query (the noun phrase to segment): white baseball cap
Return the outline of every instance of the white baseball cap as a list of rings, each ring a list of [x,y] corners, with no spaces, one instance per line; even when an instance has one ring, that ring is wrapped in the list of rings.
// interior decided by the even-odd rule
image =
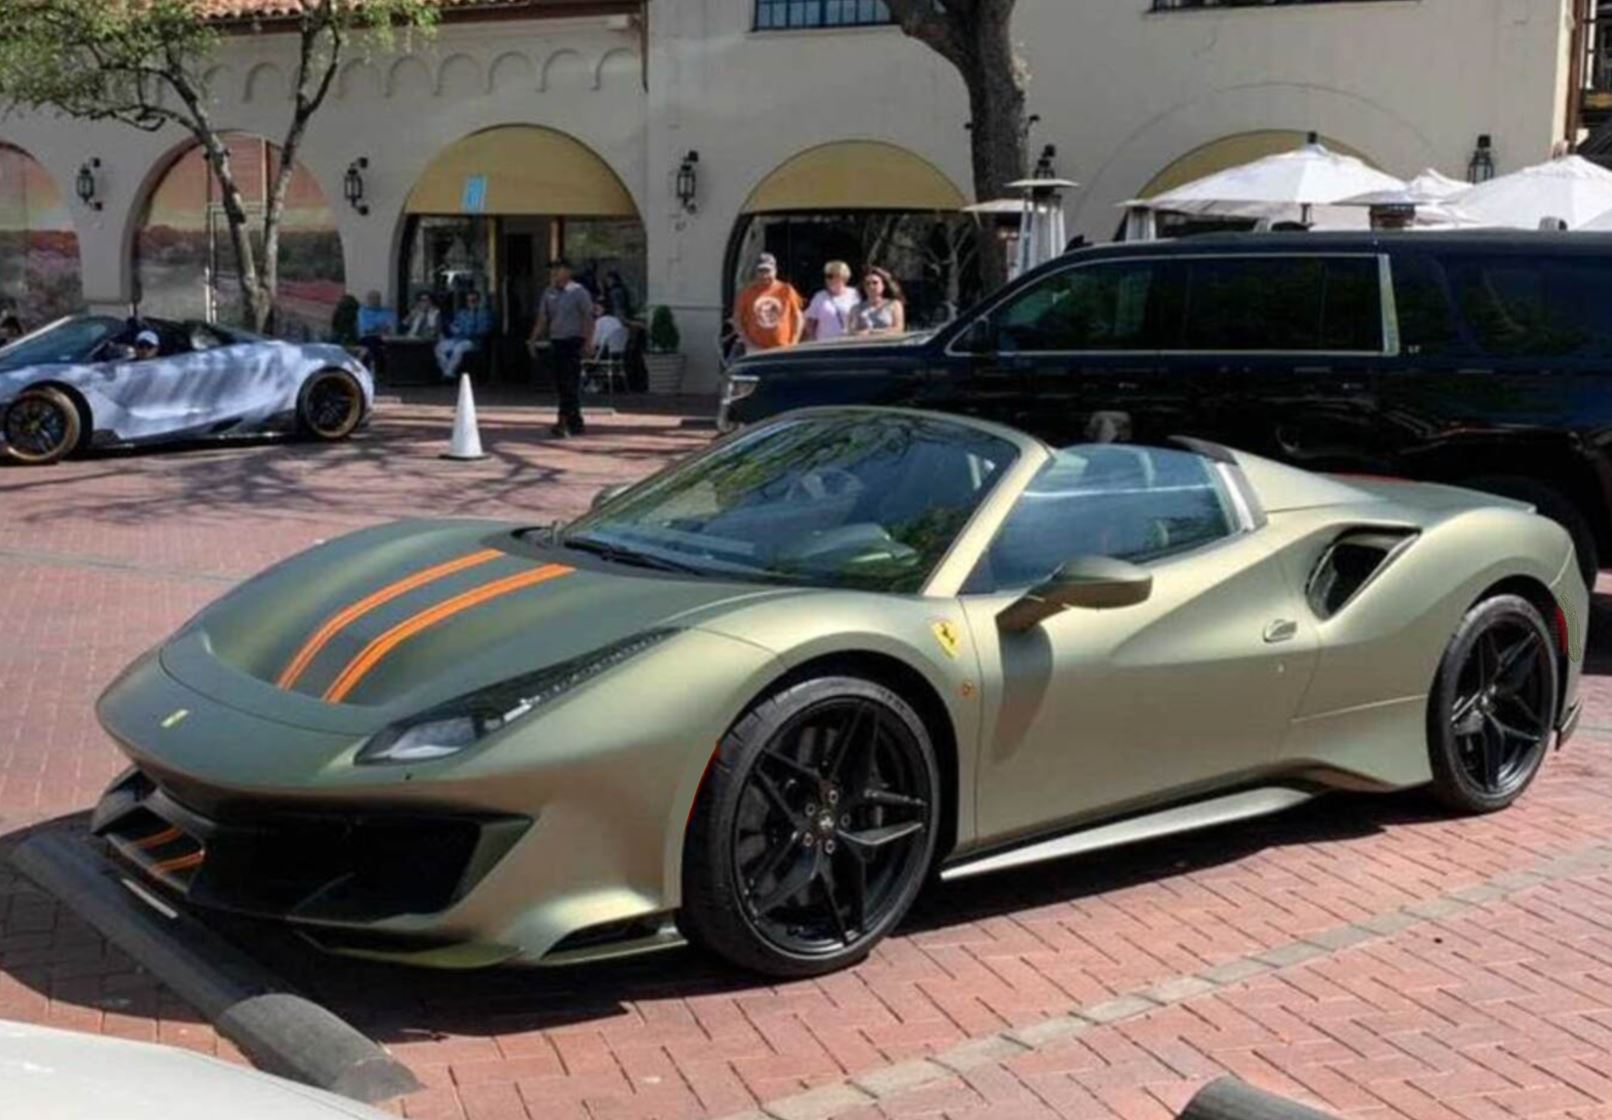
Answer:
[[[160,347],[160,338],[154,331],[148,330],[144,330],[139,333],[135,340],[135,345],[139,346]]]

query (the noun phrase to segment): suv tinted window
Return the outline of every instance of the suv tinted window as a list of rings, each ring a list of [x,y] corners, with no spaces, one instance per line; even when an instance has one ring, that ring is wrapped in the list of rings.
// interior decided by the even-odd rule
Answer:
[[[1612,357],[1612,258],[1492,256],[1458,256],[1446,259],[1445,268],[1458,305],[1481,349],[1497,357]]]
[[[1187,310],[1182,345],[1187,350],[1299,352],[1381,351],[1383,343],[1378,261],[1371,257],[1259,257],[1195,258],[1190,261]]]
[[[1459,346],[1459,334],[1446,288],[1442,270],[1434,259],[1418,254],[1393,257],[1392,266],[1396,311],[1404,353],[1440,356]]]
[[[1180,293],[1177,270],[1160,261],[1118,261],[1086,265],[1054,274],[1025,291],[991,315],[1000,351],[1117,351],[1166,349],[1172,342],[1161,331],[1161,324],[1170,324],[1179,319]]]

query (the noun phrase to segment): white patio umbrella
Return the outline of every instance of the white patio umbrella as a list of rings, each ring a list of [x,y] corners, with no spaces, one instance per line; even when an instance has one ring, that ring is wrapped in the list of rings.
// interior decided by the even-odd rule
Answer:
[[[1472,190],[1472,183],[1445,175],[1435,169],[1430,168],[1425,170],[1406,184],[1409,190],[1432,202],[1445,201]]]
[[[1420,177],[1402,188],[1369,192],[1340,202],[1337,206],[1357,208],[1365,213],[1378,207],[1415,208],[1414,225],[1423,228],[1452,228],[1479,224],[1447,194],[1440,196],[1429,192],[1429,185],[1435,191],[1442,189],[1439,184],[1427,184],[1419,188]]]
[[[1186,213],[1250,216],[1268,210],[1274,213],[1297,206],[1300,220],[1308,220],[1312,207],[1327,205],[1372,191],[1404,188],[1405,183],[1352,157],[1336,153],[1313,141],[1296,150],[1268,156],[1245,165],[1224,170],[1148,199],[1132,200],[1122,205]]]
[[[1570,229],[1578,228],[1612,210],[1612,172],[1578,156],[1569,156],[1514,172],[1481,184],[1458,196],[1459,207],[1481,225],[1535,230],[1547,219],[1564,220]]]

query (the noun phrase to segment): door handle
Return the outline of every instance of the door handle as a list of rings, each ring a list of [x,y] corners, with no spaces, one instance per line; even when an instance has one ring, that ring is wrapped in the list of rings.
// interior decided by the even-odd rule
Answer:
[[[1298,625],[1296,621],[1284,619],[1278,619],[1268,624],[1264,631],[1264,641],[1269,644],[1284,642],[1292,639],[1298,634]]]
[[[1116,383],[1116,389],[1123,391],[1133,391],[1139,389],[1139,382],[1121,381]]]
[[[1365,382],[1347,381],[1339,383],[1338,387],[1341,392],[1352,393],[1359,393],[1365,391],[1366,387]]]

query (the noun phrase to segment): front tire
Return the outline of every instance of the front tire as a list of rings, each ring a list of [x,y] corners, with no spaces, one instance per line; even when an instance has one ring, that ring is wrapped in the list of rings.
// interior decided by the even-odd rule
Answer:
[[[314,375],[304,385],[298,401],[297,416],[299,430],[309,438],[325,441],[338,441],[349,437],[363,419],[364,395],[358,380],[348,371],[337,369],[328,369]]]
[[[1481,602],[1469,611],[1449,643],[1436,678],[1429,708],[1429,746],[1435,796],[1450,808],[1467,813],[1491,812],[1509,806],[1529,786],[1540,768],[1554,731],[1558,706],[1558,664],[1549,630],[1534,605],[1515,595],[1500,595]]]
[[[3,418],[5,453],[15,461],[30,465],[45,465],[58,462],[78,445],[82,430],[80,414],[73,401],[58,388],[39,387],[25,390],[8,407]]]
[[[755,705],[721,741],[697,801],[685,842],[684,903],[678,920],[691,941],[744,968],[774,977],[804,977],[827,973],[858,962],[903,918],[924,882],[935,850],[941,801],[935,754],[927,729],[910,705],[884,686],[856,677],[823,676],[784,688]]]

